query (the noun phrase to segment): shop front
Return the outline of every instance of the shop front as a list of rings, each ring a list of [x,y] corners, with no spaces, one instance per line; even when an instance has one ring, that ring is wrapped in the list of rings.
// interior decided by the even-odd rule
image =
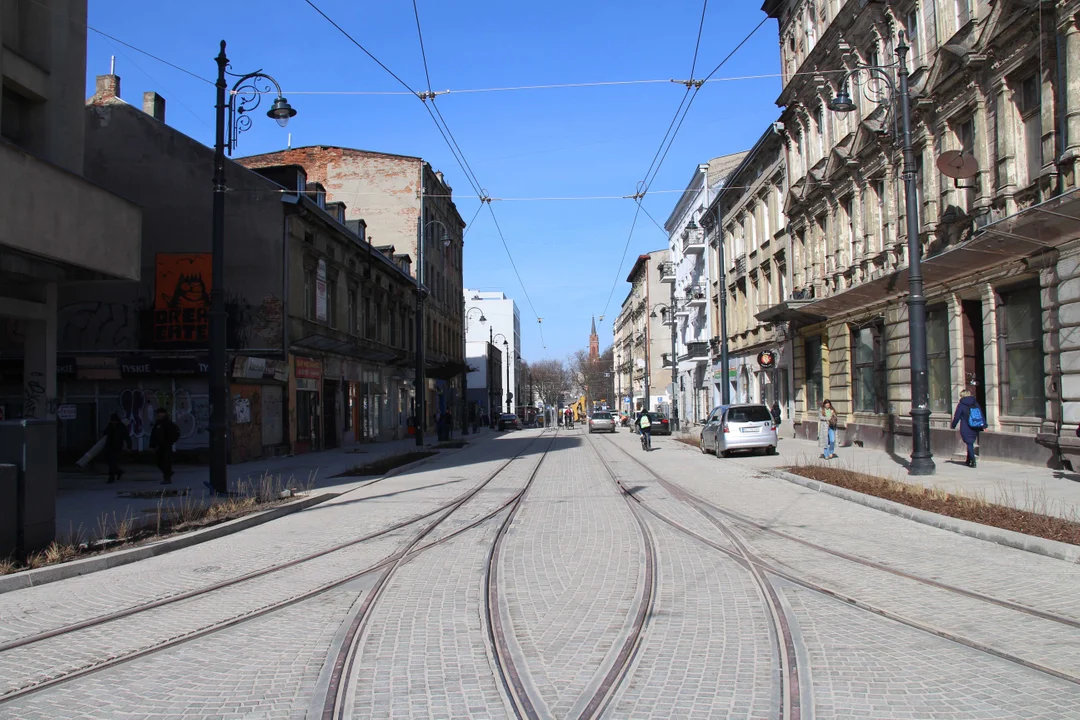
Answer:
[[[322,363],[320,359],[293,355],[293,371],[295,396],[294,403],[296,410],[294,452],[298,454],[322,450],[321,413],[320,395],[322,376]]]
[[[280,454],[287,450],[287,445],[284,441],[285,395],[288,377],[288,367],[283,361],[254,357],[238,356],[233,359],[233,367],[230,391],[231,402],[230,431],[230,461],[236,463]]]

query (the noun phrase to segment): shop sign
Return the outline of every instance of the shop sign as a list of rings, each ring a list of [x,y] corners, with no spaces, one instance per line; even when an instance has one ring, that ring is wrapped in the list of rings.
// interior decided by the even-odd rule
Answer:
[[[189,356],[167,357],[157,357],[141,355],[131,355],[118,358],[116,362],[119,367],[120,372],[124,378],[135,378],[165,375],[205,375],[208,371],[208,362],[205,357]]]
[[[757,359],[758,365],[763,369],[771,369],[775,367],[776,361],[776,354],[769,350],[758,352]]]
[[[288,364],[282,361],[272,360],[268,360],[266,366],[264,377],[271,377],[275,380],[281,382],[287,381],[288,377]]]
[[[57,416],[59,420],[76,420],[76,405],[72,404],[65,404],[59,406],[57,409]]]
[[[234,362],[234,370],[233,377],[248,379],[262,379],[266,370],[266,361],[264,358],[246,357],[237,357]]]
[[[320,321],[327,321],[327,273],[325,259],[318,260],[316,282],[316,319]]]
[[[187,254],[175,253],[157,253],[156,258],[155,291],[153,322],[154,342],[161,344],[192,343],[206,344],[208,340],[210,297],[212,270],[212,253]]]
[[[322,374],[322,366],[319,360],[297,356],[295,359],[295,376],[299,379],[312,379],[317,380],[321,378]]]
[[[79,379],[96,380],[121,379],[120,369],[116,357],[88,356],[90,357],[75,357],[76,375]]]

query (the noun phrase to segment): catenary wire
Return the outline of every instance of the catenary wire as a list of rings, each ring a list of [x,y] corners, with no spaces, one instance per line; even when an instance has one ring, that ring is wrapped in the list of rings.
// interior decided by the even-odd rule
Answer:
[[[430,94],[432,90],[430,74],[426,54],[418,11],[417,0],[413,0],[413,7],[422,59],[425,74],[427,89]]]

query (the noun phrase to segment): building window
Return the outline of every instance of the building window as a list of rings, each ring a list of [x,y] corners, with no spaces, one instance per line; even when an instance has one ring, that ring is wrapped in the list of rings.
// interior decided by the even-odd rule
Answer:
[[[326,283],[326,320],[328,325],[332,328],[336,328],[337,317],[336,310],[336,282],[329,279]]]
[[[350,288],[347,292],[347,316],[348,330],[351,335],[356,335],[358,332],[358,328],[356,294],[356,290]]]
[[[374,318],[376,335],[374,339],[380,342],[384,342],[385,340],[383,320],[383,307],[380,302],[376,302],[374,312],[375,316]]]
[[[374,319],[372,311],[372,302],[370,298],[363,298],[363,307],[364,335],[367,339],[373,340],[378,339],[375,337],[374,324]]]
[[[304,276],[304,297],[305,317],[309,320],[314,320],[316,313],[316,278],[314,269],[305,269]]]
[[[958,31],[966,25],[971,18],[971,11],[970,0],[954,0],[955,4],[956,18],[956,26],[955,30]]]
[[[804,346],[805,377],[806,389],[806,412],[810,413],[813,409],[819,408],[823,400],[823,384],[822,347],[821,336],[814,336],[807,339]]]
[[[1024,143],[1026,159],[1027,179],[1027,185],[1036,182],[1041,174],[1043,162],[1042,145],[1041,102],[1041,86],[1038,73],[1034,73],[1021,81],[1018,96],[1021,119],[1024,130]]]
[[[397,312],[391,311],[388,318],[389,336],[389,345],[393,347],[397,347]]]
[[[917,67],[922,65],[921,52],[921,46],[919,30],[919,18],[918,16],[919,8],[916,4],[905,16],[905,21],[910,49],[911,67]]]
[[[881,327],[873,326],[852,331],[853,405],[855,412],[881,412],[882,402],[882,376],[883,354],[881,350]]]
[[[1002,336],[1000,344],[1005,350],[1001,393],[1006,414],[1013,416],[1043,417],[1045,412],[1044,365],[1042,342],[1042,312],[1039,287],[1030,287],[1003,294],[1002,301],[1004,312],[999,314]]]
[[[876,180],[874,185],[875,189],[876,211],[876,250],[880,252],[884,249],[887,243],[886,231],[887,205],[886,182],[884,178]]]
[[[843,230],[846,236],[845,241],[845,250],[847,254],[847,265],[849,266],[854,264],[858,256],[858,248],[854,224],[854,213],[853,198],[848,198],[842,202],[843,210],[845,217],[845,224]]]
[[[928,367],[930,408],[932,412],[950,413],[952,409],[951,375],[949,339],[948,312],[945,305],[926,309]]]

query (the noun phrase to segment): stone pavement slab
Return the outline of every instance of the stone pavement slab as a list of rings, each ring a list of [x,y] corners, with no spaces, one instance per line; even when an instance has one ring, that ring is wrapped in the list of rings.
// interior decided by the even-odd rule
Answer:
[[[908,475],[905,463],[909,458],[890,454],[883,450],[850,446],[837,449],[838,458],[828,464],[868,474],[984,498],[988,501],[1057,516],[1080,520],[1080,473],[999,461],[980,461],[974,470],[950,457],[935,457],[936,471],[934,476],[914,477]],[[755,456],[739,454],[731,458],[752,467],[769,468],[825,462],[815,442],[799,439],[781,438],[776,456]]]

